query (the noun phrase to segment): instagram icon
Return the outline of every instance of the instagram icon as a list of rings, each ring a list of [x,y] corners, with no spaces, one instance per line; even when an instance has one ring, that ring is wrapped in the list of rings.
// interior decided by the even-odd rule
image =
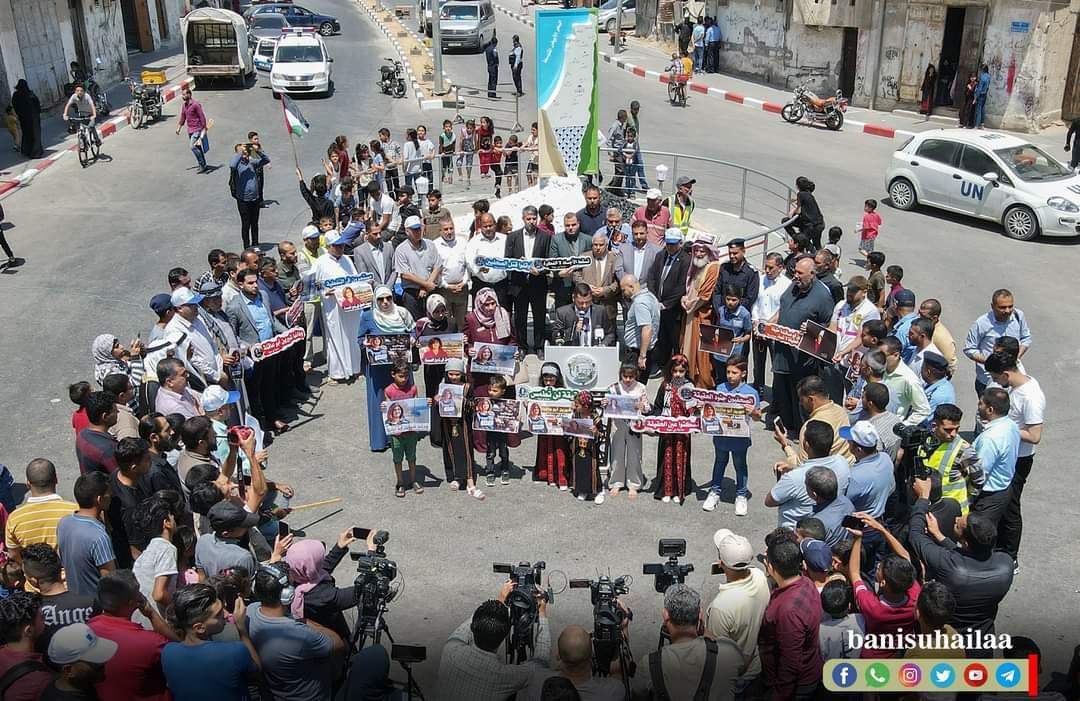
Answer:
[[[906,688],[912,688],[918,686],[921,680],[921,671],[920,667],[914,664],[904,664],[899,671],[898,678],[901,685]]]

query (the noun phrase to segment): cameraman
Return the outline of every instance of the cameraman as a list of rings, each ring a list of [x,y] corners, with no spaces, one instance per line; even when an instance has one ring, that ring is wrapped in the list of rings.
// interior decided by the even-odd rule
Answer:
[[[945,403],[935,408],[930,424],[931,438],[917,451],[917,459],[930,473],[932,488],[930,499],[934,502],[947,498],[953,499],[959,504],[961,515],[967,515],[971,499],[977,495],[986,481],[978,455],[970,444],[958,434],[963,415],[961,409],[953,404]]]
[[[438,685],[442,698],[475,701],[501,701],[526,688],[539,669],[549,667],[550,653],[550,633],[546,610],[547,602],[541,592],[536,595],[539,624],[535,644],[535,657],[520,665],[509,664],[499,650],[511,631],[510,612],[506,602],[514,588],[513,580],[503,584],[497,599],[485,602],[451,634],[443,651],[439,669]]]
[[[320,541],[308,539],[297,542],[291,546],[285,556],[296,591],[291,607],[292,616],[297,619],[311,620],[333,631],[347,643],[351,640],[351,633],[343,612],[358,605],[362,597],[362,591],[354,585],[342,588],[337,587],[332,573],[348,552],[349,545],[355,541],[350,528],[341,534],[329,552]],[[375,551],[372,542],[376,532],[373,528],[368,541],[368,553]]]
[[[570,681],[578,692],[581,698],[590,701],[624,701],[625,691],[622,683],[615,677],[596,677],[593,673],[593,655],[592,638],[590,632],[580,626],[572,625],[564,629],[557,641],[557,651],[560,670],[560,674],[548,673],[535,675],[524,696],[524,701],[542,701],[545,681],[553,676],[560,676]]]
[[[732,698],[734,686],[746,666],[746,661],[737,644],[725,637],[715,639],[704,637],[704,621],[699,593],[684,584],[672,584],[665,592],[662,615],[664,628],[670,637],[670,644],[648,655],[647,672],[647,686],[634,698],[658,700],[708,699],[712,701]],[[710,668],[713,672],[711,679],[704,674]]]

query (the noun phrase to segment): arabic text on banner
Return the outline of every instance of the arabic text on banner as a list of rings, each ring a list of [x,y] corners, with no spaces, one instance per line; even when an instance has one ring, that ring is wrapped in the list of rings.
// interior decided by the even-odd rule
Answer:
[[[256,344],[250,347],[249,352],[253,361],[258,362],[266,358],[279,354],[293,345],[305,339],[305,329],[301,327],[294,327],[265,341]]]
[[[517,386],[517,399],[522,400],[557,401],[565,401],[572,402],[581,391],[567,388],[555,387],[538,387],[523,385]]]
[[[658,433],[679,434],[700,432],[699,418],[695,416],[687,417],[647,416],[633,422],[631,426],[632,430],[640,432],[647,431]]]

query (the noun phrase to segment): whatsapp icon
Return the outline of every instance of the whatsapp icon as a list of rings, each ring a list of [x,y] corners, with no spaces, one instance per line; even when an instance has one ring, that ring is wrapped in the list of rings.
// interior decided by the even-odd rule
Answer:
[[[867,669],[865,679],[868,686],[875,688],[881,688],[888,684],[889,680],[889,669],[885,664],[879,663],[873,663]]]

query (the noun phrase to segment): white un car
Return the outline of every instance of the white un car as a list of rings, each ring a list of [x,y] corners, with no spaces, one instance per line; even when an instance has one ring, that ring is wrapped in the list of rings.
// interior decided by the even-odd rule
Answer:
[[[1006,235],[1019,240],[1030,240],[1041,234],[1047,236],[1080,236],[1080,177],[1040,148],[1014,136],[983,130],[947,129],[919,133],[894,152],[886,176],[886,187],[893,205],[906,211],[922,204],[1002,223]]]
[[[270,84],[275,97],[282,93],[314,93],[329,94],[333,89],[332,72],[333,59],[329,56],[322,37],[315,33],[314,28],[291,28],[283,31],[282,37],[277,43],[270,72]]]

